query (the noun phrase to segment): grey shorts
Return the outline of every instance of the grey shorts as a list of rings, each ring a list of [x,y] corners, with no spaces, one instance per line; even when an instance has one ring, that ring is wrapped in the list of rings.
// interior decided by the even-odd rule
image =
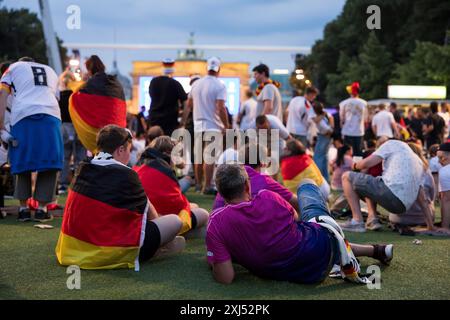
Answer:
[[[382,179],[382,177],[374,177],[370,175],[362,173],[356,172],[349,172],[349,179],[354,190],[362,199],[369,198],[387,210],[392,213],[399,214],[403,213],[407,210],[404,205],[392,192],[385,184]]]

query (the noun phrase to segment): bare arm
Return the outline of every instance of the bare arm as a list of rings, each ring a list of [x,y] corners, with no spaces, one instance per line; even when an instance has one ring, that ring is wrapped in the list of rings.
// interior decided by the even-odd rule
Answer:
[[[356,163],[354,163],[352,168],[355,170],[362,170],[371,168],[382,162],[382,158],[376,155],[370,155],[370,156],[363,160]]]
[[[217,263],[212,265],[212,271],[214,279],[218,282],[224,284],[231,284],[234,279],[235,274],[231,260],[229,260],[222,263]]]
[[[5,113],[7,106],[7,100],[9,93],[4,90],[1,90],[0,88],[0,130],[5,128],[4,125],[4,119]]]
[[[225,127],[225,129],[228,129],[229,127],[229,123],[228,116],[225,105],[225,101],[223,100],[216,100],[216,112],[218,112],[219,116]]]
[[[183,127],[186,125],[188,117],[193,107],[193,99],[191,98],[189,98],[186,103],[183,111],[181,127],[182,125]]]
[[[377,137],[377,126],[373,124],[372,125],[372,130],[375,136]]]
[[[273,101],[271,100],[265,100],[264,102],[264,106],[263,113],[264,115],[271,114],[273,110]]]
[[[391,121],[391,126],[394,132],[394,136],[397,138],[401,137],[400,136],[400,132],[397,125],[395,121],[393,121],[392,123]]]
[[[427,200],[423,186],[421,186],[419,190],[418,196],[417,199],[422,210],[422,212],[426,222],[428,230],[433,230],[434,228],[433,220],[431,211],[430,206]]]

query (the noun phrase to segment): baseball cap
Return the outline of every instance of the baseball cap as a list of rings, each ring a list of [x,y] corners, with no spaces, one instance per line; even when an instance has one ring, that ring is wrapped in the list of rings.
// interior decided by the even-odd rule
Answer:
[[[444,143],[440,145],[438,150],[440,151],[449,152],[450,152],[450,142],[445,142],[447,143]]]
[[[213,71],[218,72],[220,68],[221,64],[221,62],[219,58],[215,57],[212,57],[208,59],[207,62],[208,71],[212,70]]]

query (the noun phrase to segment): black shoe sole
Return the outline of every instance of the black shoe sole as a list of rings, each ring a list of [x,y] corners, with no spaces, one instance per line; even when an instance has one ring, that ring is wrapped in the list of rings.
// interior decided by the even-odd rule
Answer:
[[[53,216],[51,215],[50,217],[46,218],[38,219],[34,218],[33,221],[35,222],[39,222],[43,223],[44,222],[48,222],[53,220]]]

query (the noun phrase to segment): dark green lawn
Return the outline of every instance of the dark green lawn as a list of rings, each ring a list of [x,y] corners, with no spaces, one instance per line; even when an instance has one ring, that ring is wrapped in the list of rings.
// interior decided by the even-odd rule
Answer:
[[[58,237],[61,217],[49,223],[57,228],[50,230],[33,229],[33,223],[19,223],[11,216],[4,220],[0,220],[0,299],[284,299],[450,299],[450,239],[425,236],[418,237],[423,241],[423,245],[415,245],[411,242],[416,238],[401,236],[387,230],[380,232],[368,232],[364,234],[348,234],[351,241],[364,243],[383,242],[395,243],[395,258],[391,266],[382,268],[382,285],[380,290],[370,290],[366,287],[345,283],[339,280],[329,279],[319,285],[303,285],[263,280],[251,275],[244,268],[236,267],[237,275],[234,284],[226,286],[215,283],[205,262],[205,248],[203,240],[189,240],[185,251],[181,254],[164,260],[156,260],[142,265],[140,273],[129,270],[91,271],[81,271],[81,290],[68,290],[66,286],[67,275],[65,268],[58,265],[55,258],[54,249]],[[189,199],[207,208],[211,208],[212,198],[190,193]],[[363,258],[362,263],[364,269],[376,261]]]

